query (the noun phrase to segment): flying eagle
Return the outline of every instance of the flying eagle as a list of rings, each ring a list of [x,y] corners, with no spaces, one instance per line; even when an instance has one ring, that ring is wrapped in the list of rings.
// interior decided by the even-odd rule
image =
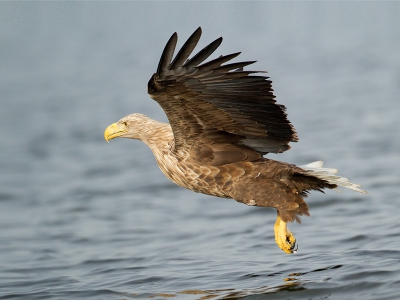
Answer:
[[[148,92],[151,98],[158,102],[168,117],[169,124],[156,121],[142,114],[131,114],[106,128],[104,135],[106,141],[119,137],[141,140],[150,147],[161,170],[168,178],[178,185],[196,192],[223,198],[230,198],[250,206],[272,207],[277,209],[277,217],[274,229],[276,242],[283,251],[290,254],[296,251],[296,240],[287,226],[287,222],[300,221],[300,216],[309,214],[308,206],[304,199],[311,190],[336,189],[339,185],[361,193],[367,193],[359,185],[351,183],[348,179],[336,175],[337,169],[322,168],[322,162],[318,161],[304,166],[298,166],[262,157],[268,153],[281,153],[290,149],[289,142],[298,142],[298,137],[294,128],[287,118],[285,106],[276,103],[270,80],[259,71],[249,71],[242,69],[256,61],[239,62],[224,64],[238,56],[240,52],[222,56],[203,63],[221,44],[222,37],[218,38],[195,55],[189,58],[200,38],[202,30],[198,28],[188,39],[176,56],[172,60],[177,41],[177,33],[173,34],[165,46],[156,72],[148,81]]]

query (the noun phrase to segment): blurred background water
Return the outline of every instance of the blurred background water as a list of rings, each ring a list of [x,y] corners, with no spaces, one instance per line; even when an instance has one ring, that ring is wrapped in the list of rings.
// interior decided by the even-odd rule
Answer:
[[[0,2],[0,128],[1,132],[0,175],[0,299],[127,299],[131,298],[222,299],[398,299],[400,295],[400,190],[400,121],[400,3],[391,2],[220,2]],[[258,60],[255,68],[269,71],[279,103],[284,104],[300,138],[290,151],[270,158],[301,164],[321,160],[370,192],[367,196],[348,191],[313,194],[308,198],[311,217],[290,226],[300,244],[297,255],[286,255],[278,249],[273,238],[274,210],[248,207],[231,200],[213,198],[182,189],[169,182],[159,170],[149,149],[142,143],[130,140],[114,140],[108,145],[103,138],[104,128],[129,113],[140,112],[166,122],[164,112],[146,95],[147,81],[155,70],[164,45],[173,32],[179,32],[179,46],[199,25],[204,29],[198,50],[221,35],[225,41],[212,57],[242,51],[240,60]]]

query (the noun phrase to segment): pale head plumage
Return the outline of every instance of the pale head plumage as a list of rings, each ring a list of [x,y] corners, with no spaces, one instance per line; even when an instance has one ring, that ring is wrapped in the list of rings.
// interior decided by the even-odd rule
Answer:
[[[126,116],[122,118],[117,122],[110,125],[106,130],[104,134],[105,139],[108,141],[117,137],[121,138],[125,138],[141,140],[146,142],[160,127],[165,127],[166,124],[154,120],[143,114],[138,113],[134,113]]]

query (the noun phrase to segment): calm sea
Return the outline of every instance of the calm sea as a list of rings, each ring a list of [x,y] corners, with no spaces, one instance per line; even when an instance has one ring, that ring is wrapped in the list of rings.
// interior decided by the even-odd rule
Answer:
[[[400,20],[400,4],[395,2],[220,2],[0,2],[0,131],[0,299],[228,299],[400,299]],[[289,116],[301,139],[286,153],[268,157],[301,165],[320,159],[369,191],[368,196],[345,190],[312,194],[308,199],[311,217],[290,226],[298,241],[299,251],[294,255],[285,255],[275,244],[273,230],[276,213],[273,209],[248,207],[231,200],[214,198],[185,190],[168,181],[159,170],[149,149],[138,141],[118,139],[107,144],[102,137],[105,127],[130,113],[140,112],[162,121],[166,120],[164,113],[146,94],[147,81],[155,70],[164,45],[174,31],[178,32],[180,45],[199,26],[204,27],[199,49],[221,35],[225,40],[213,57],[242,50],[241,60],[259,60],[252,68],[267,70],[273,81],[278,102],[287,106]]]

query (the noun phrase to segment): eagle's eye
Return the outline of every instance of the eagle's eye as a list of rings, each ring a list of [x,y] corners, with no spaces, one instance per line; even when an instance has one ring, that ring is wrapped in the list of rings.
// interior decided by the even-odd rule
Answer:
[[[124,121],[121,123],[125,126],[127,126],[128,125],[126,121]]]

